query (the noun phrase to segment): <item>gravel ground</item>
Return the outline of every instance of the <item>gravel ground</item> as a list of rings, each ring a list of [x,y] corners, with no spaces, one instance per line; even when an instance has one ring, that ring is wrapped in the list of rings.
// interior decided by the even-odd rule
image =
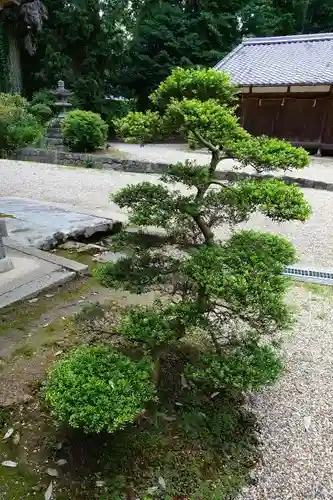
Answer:
[[[333,499],[333,379],[332,375],[333,359],[332,312],[333,289],[321,289],[330,296],[324,297],[313,293],[305,286],[296,286],[292,293],[292,302],[300,307],[301,314],[293,336],[285,346],[286,368],[285,376],[274,386],[251,398],[250,408],[257,416],[261,425],[261,435],[263,459],[255,474],[257,481],[240,495],[239,500],[320,500]]]
[[[148,144],[143,147],[136,144],[131,144],[114,142],[110,144],[112,148],[112,155],[117,150],[127,157],[138,160],[165,163],[172,163],[183,162],[187,159],[194,160],[200,165],[206,165],[210,160],[210,156],[206,150],[195,150],[197,151],[188,150],[187,144]],[[333,183],[333,157],[318,157],[312,156],[310,166],[300,171],[288,171],[287,176],[303,177],[313,180],[318,180]],[[229,170],[237,163],[233,160],[223,160],[218,167],[219,170]],[[251,168],[247,168],[243,170],[252,174],[255,171]]]
[[[109,201],[109,194],[115,192],[130,183],[136,183],[144,181],[159,182],[159,176],[154,174],[140,174],[66,167],[37,163],[0,160],[0,196],[24,198],[55,204],[80,211],[121,220],[127,219],[125,215],[116,205]],[[305,223],[298,222],[279,224],[274,223],[260,215],[255,215],[247,226],[257,229],[270,230],[288,237],[295,245],[302,263],[327,268],[333,268],[333,209],[333,193],[319,190],[308,189],[303,192],[313,207],[313,216]],[[226,233],[222,228],[217,233],[221,237]]]

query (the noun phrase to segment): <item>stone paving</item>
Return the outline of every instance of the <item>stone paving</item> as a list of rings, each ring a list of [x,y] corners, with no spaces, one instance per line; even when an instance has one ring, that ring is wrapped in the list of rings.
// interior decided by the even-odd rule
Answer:
[[[22,244],[28,246],[33,246],[45,250],[50,250],[67,239],[83,237],[88,238],[97,233],[111,231],[117,227],[116,223],[112,220],[82,213],[73,211],[65,210],[56,206],[25,199],[13,199],[5,197],[0,197],[0,213],[7,214],[12,217],[6,219],[7,225],[7,229],[9,237]]]

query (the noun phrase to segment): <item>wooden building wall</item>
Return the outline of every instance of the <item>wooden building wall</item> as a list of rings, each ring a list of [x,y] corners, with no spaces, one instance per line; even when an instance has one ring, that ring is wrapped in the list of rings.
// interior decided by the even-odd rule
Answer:
[[[289,94],[281,95],[263,95],[243,94],[241,100],[239,112],[240,112],[241,122],[244,128],[254,135],[266,135],[279,138],[284,138],[290,141],[294,144],[312,148],[320,148],[323,150],[333,150],[333,96],[329,95],[322,96],[303,96],[305,95],[295,96]]]

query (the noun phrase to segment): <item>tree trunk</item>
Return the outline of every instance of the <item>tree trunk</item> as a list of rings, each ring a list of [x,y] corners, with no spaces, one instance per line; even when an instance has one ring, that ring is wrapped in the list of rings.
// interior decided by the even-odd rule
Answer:
[[[12,29],[8,29],[8,42],[9,50],[8,48],[9,56],[9,81],[10,91],[13,92],[22,93],[22,77],[21,58],[20,47],[16,36]]]

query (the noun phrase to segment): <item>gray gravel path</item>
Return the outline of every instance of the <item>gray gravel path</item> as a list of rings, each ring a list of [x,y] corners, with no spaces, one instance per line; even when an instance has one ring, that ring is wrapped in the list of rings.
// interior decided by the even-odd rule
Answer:
[[[129,158],[138,160],[174,164],[172,163],[183,162],[187,159],[191,160],[195,160],[198,164],[203,165],[208,163],[210,159],[210,155],[204,150],[189,151],[185,144],[149,144],[142,147],[136,144],[118,143],[112,143],[111,145],[114,151],[118,150]],[[333,158],[327,157],[311,157],[310,166],[300,171],[288,171],[287,176],[302,177],[313,180],[318,180],[333,183]],[[232,160],[225,160],[219,164],[218,170],[230,170],[236,162]],[[252,174],[254,169],[247,168],[243,170]]]
[[[67,167],[36,163],[5,160],[0,160],[0,196],[23,198],[40,201],[86,213],[112,218],[119,220],[125,220],[126,216],[116,205],[109,201],[109,194],[130,183],[136,183],[148,180],[155,183],[159,182],[159,176],[155,174],[140,174]],[[284,224],[276,224],[259,215],[254,216],[248,226],[253,228],[270,230],[286,236],[292,240],[297,249],[302,263],[333,269],[333,193],[324,191],[307,189],[304,194],[311,204],[313,209],[313,215],[310,220],[305,223],[296,222]],[[222,228],[218,233],[222,236],[226,233]]]
[[[330,296],[324,297],[315,294],[305,287],[298,286],[293,289],[292,300],[300,309],[300,317],[292,339],[285,346],[286,368],[285,376],[272,388],[268,389],[253,397],[249,406],[257,416],[261,425],[261,435],[263,460],[256,472],[257,483],[244,490],[238,500],[324,500],[333,499],[333,341],[332,328],[333,312],[332,308],[333,288],[328,292]]]

